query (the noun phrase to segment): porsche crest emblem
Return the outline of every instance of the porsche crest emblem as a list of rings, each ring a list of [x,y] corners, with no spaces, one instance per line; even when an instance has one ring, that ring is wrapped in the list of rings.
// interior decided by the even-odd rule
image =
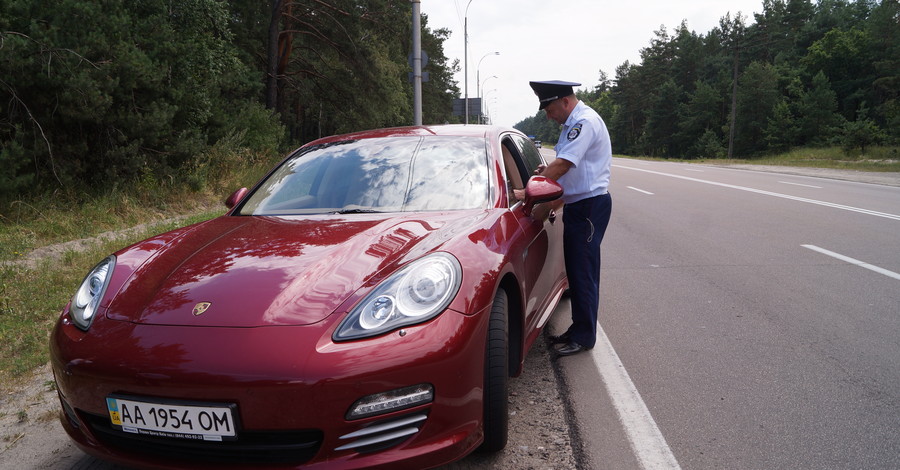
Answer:
[[[192,311],[193,316],[198,316],[202,314],[206,311],[207,311],[211,304],[210,302],[200,302],[195,305]]]

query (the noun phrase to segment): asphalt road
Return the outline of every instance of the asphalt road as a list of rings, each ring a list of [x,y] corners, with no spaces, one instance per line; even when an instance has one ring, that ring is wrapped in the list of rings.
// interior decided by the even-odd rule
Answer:
[[[613,216],[603,247],[600,324],[609,342],[588,353],[558,360],[580,447],[576,445],[581,468],[801,469],[900,468],[900,273],[900,187],[706,166],[615,159],[612,178]],[[569,325],[564,314],[557,313],[550,328],[557,332]]]

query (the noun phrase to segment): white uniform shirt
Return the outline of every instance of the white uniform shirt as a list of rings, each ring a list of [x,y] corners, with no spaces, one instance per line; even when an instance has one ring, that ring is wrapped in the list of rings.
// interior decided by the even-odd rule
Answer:
[[[574,164],[558,181],[564,190],[563,200],[567,203],[573,203],[591,197],[606,194],[610,179],[610,168],[612,155],[610,138],[605,123],[593,109],[579,101],[564,124],[555,150],[558,158],[562,158]]]

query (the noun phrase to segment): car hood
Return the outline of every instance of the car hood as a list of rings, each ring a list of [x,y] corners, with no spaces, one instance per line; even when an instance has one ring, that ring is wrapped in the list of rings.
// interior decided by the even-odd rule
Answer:
[[[378,215],[353,215],[351,219],[328,216],[313,218],[224,216],[184,230],[145,241],[117,254],[119,266],[129,274],[108,306],[108,318],[144,324],[198,326],[244,327],[284,325],[306,325],[322,321],[362,287],[378,281],[406,262],[421,256],[469,228],[485,215],[484,211],[461,212],[393,217]]]

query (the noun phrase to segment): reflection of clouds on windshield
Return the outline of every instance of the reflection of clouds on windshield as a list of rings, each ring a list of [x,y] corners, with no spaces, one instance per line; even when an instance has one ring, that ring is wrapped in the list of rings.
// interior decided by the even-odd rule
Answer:
[[[408,138],[404,139],[386,139],[384,145],[366,147],[360,149],[360,154],[366,158],[362,166],[363,176],[357,187],[357,192],[350,203],[386,211],[399,211],[402,207],[406,184],[409,178],[409,160],[418,145],[419,138]]]
[[[426,139],[415,162],[414,172],[409,191],[407,210],[434,210],[434,208],[482,208],[488,199],[487,190],[488,173],[483,139],[439,139]],[[436,186],[441,190],[435,191]]]
[[[338,147],[327,147],[307,152],[300,157],[289,160],[272,174],[250,198],[240,212],[245,215],[253,215],[325,212],[350,208],[388,212],[428,210],[451,210],[483,208],[489,204],[487,162],[484,139],[440,136],[431,137],[409,136],[367,139],[346,143]]]

